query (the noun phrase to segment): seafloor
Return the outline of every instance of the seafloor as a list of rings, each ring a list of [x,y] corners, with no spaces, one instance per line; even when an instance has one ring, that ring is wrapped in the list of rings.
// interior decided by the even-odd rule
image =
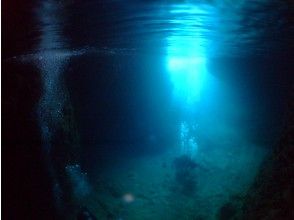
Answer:
[[[230,219],[236,216],[240,210],[247,191],[255,176],[261,161],[267,152],[261,147],[241,143],[236,147],[223,147],[216,146],[210,149],[200,148],[197,157],[192,161],[189,157],[183,156],[179,156],[179,149],[175,146],[171,147],[159,154],[152,154],[139,157],[131,154],[125,155],[120,154],[116,156],[111,151],[111,155],[104,155],[104,163],[97,159],[97,164],[92,164],[94,172],[88,174],[92,179],[89,193],[77,202],[85,206],[99,219],[127,219],[131,220],[152,219]]]

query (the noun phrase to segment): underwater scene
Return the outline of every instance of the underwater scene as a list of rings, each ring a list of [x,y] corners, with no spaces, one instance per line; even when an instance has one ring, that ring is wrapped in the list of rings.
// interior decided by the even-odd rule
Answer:
[[[12,1],[4,0],[2,4],[2,184],[2,219],[126,220],[294,220],[294,73],[294,2],[286,0],[157,0],[108,0],[68,0]]]

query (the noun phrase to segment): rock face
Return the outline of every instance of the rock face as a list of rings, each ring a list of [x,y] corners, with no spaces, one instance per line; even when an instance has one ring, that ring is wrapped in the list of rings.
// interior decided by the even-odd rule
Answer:
[[[259,174],[256,179],[254,184],[251,188],[245,200],[243,211],[243,219],[260,220],[264,219],[271,220],[284,219],[282,220],[294,219],[294,209],[293,211],[294,203],[294,98],[294,90],[292,90],[292,98],[289,104],[289,109],[283,134],[271,156],[264,163]]]

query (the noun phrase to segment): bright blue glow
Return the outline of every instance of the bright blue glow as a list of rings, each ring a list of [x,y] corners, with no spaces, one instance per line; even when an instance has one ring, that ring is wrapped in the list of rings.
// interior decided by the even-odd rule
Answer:
[[[175,71],[186,68],[188,69],[190,67],[196,67],[204,63],[205,61],[205,59],[204,58],[194,57],[183,57],[173,57],[169,59],[169,67],[170,71]]]
[[[167,67],[170,75],[170,79],[173,85],[174,95],[179,101],[185,105],[190,106],[197,103],[201,98],[201,91],[203,87],[207,73],[206,62],[207,39],[205,36],[205,29],[204,27],[208,21],[209,10],[198,5],[188,4],[177,5],[173,5],[170,10],[171,18],[170,22],[173,26],[173,32],[167,39]]]
[[[201,58],[197,57],[172,57],[168,59],[168,67],[170,75],[171,80],[174,88],[174,95],[182,101],[189,105],[193,104],[200,100],[201,89],[202,89],[207,70],[206,69],[206,59],[202,57]]]

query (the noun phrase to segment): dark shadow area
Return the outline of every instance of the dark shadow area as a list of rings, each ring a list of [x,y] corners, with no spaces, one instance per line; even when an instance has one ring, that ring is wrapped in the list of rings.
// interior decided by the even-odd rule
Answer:
[[[193,196],[195,192],[197,189],[197,170],[195,170],[199,165],[195,162],[188,156],[184,155],[174,159],[175,175],[175,183],[179,186],[180,192],[187,196]]]
[[[1,145],[2,157],[2,219],[40,219],[49,220],[56,219],[53,200],[51,180],[42,155],[42,143],[36,115],[36,105],[39,99],[41,88],[40,75],[37,69],[31,64],[18,63],[7,59],[13,56],[26,53],[32,49],[35,41],[36,32],[32,9],[36,1],[16,1],[2,1],[2,61],[2,135],[2,141]]]

